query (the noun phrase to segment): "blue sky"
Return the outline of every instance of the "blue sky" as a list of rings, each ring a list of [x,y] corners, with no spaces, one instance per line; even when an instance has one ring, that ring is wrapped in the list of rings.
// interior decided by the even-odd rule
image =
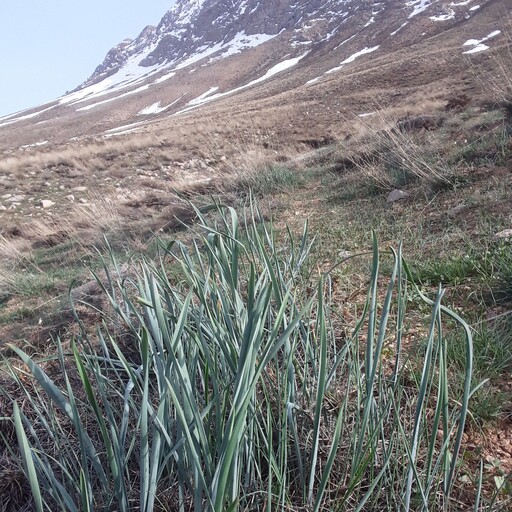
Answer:
[[[163,15],[173,4],[172,0],[86,0],[0,0],[0,115],[14,112],[49,101],[74,88],[91,74],[111,47],[126,38],[135,38],[146,25],[158,23]]]

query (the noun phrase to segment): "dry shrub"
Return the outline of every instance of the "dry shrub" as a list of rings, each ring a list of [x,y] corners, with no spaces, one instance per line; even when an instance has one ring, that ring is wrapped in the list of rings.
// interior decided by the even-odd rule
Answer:
[[[345,168],[356,168],[361,179],[383,189],[388,190],[414,182],[419,182],[427,184],[440,183],[449,183],[449,173],[440,156],[441,148],[439,138],[435,132],[423,128],[418,131],[399,128],[400,124],[399,119],[390,115],[388,111],[380,111],[367,118],[358,118],[354,125],[354,136],[339,142],[339,151],[345,164]],[[435,120],[437,116],[431,116]],[[407,119],[416,119],[412,117]]]

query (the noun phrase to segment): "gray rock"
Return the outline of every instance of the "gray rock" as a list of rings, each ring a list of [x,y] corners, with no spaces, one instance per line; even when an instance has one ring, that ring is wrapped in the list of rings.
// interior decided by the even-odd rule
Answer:
[[[78,170],[74,168],[69,168],[67,172],[69,178],[77,178],[82,176],[84,174]]]
[[[55,205],[55,202],[54,202],[50,200],[42,200],[41,202],[41,206],[46,209],[47,208],[49,208]]]
[[[19,202],[24,200],[26,196],[22,195],[16,195],[7,199],[7,202],[14,203],[19,203]]]
[[[409,194],[403,190],[395,189],[388,194],[386,201],[387,203],[391,203],[405,198],[409,196]]]
[[[493,238],[506,239],[512,238],[512,229],[506,229],[496,233]]]
[[[465,205],[459,205],[455,207],[454,207],[447,211],[447,215],[450,217],[455,217],[462,212],[467,209],[467,206]]]

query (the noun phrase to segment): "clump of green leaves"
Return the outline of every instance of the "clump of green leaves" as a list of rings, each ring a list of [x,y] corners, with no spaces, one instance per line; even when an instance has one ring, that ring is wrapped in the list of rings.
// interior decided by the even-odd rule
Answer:
[[[412,383],[402,348],[407,319],[408,280],[400,249],[382,255],[374,238],[370,285],[356,325],[342,325],[345,336],[340,338],[328,274],[311,284],[302,271],[310,247],[306,225],[301,239],[278,243],[271,223],[260,223],[261,215],[252,207],[241,220],[235,211],[219,206],[215,222],[198,213],[195,241],[189,246],[176,242],[165,247],[158,263],[141,262],[138,274],[129,279],[106,268],[108,280],[102,285],[112,311],[93,339],[85,330],[69,346],[57,340],[57,357],[52,361],[37,361],[18,347],[11,347],[25,366],[6,361],[5,366],[18,391],[2,391],[12,404],[12,435],[3,435],[4,449],[17,458],[31,489],[35,510],[69,511],[88,510],[280,510],[305,507],[309,510],[437,510],[450,508],[471,389],[472,363],[472,334],[463,320],[442,305],[441,289],[433,301],[419,294],[432,309],[419,378]],[[465,353],[461,392],[451,396],[447,375],[450,362],[442,330],[445,315],[461,329]],[[172,285],[167,275],[174,266],[180,267],[181,282]],[[382,257],[391,258],[390,273],[383,274],[380,264]]]

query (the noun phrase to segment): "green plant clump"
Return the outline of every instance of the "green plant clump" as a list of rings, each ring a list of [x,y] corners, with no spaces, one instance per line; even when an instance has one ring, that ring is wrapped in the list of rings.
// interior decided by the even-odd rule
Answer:
[[[451,500],[460,466],[461,443],[468,407],[472,369],[472,338],[467,324],[441,304],[441,289],[433,302],[422,296],[432,309],[419,378],[412,383],[402,344],[407,327],[406,298],[410,291],[400,249],[387,254],[393,261],[389,275],[382,276],[378,246],[374,239],[373,261],[367,297],[356,325],[344,325],[335,314],[328,274],[313,285],[303,277],[308,254],[307,227],[300,240],[278,245],[271,223],[259,224],[253,219],[262,217],[251,209],[242,223],[234,210],[218,207],[216,223],[200,215],[195,241],[190,247],[178,242],[166,247],[158,265],[143,261],[135,279],[114,278],[112,272],[104,289],[112,310],[94,338],[84,330],[69,346],[57,339],[58,358],[39,362],[19,348],[11,347],[23,363],[4,361],[13,384],[2,389],[12,405],[13,420],[3,418],[2,450],[18,460],[32,494],[34,511],[266,510],[415,511],[459,510],[460,495]],[[465,367],[461,393],[453,397],[447,383],[448,360],[442,327],[445,316],[462,329]],[[182,282],[170,284],[167,271],[178,265]]]

